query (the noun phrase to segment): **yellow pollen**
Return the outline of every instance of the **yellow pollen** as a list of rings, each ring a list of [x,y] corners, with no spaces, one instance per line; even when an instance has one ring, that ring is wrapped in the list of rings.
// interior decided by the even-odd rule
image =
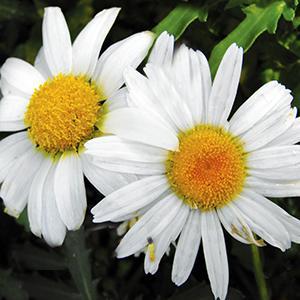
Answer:
[[[242,190],[245,180],[247,171],[246,164],[246,154],[242,142],[223,128],[210,125],[200,125],[179,135],[179,147],[177,151],[170,151],[166,165],[166,173],[173,190],[181,199],[191,207],[203,210],[209,210],[222,207],[234,199]]]
[[[95,129],[95,125],[100,114],[101,106],[99,102],[101,98],[95,86],[88,81],[85,77],[81,76],[65,75],[60,74],[55,77],[47,81],[37,89],[36,89],[31,98],[25,114],[25,123],[28,127],[29,136],[38,148],[52,154],[69,150],[77,150],[82,143],[93,136]]]

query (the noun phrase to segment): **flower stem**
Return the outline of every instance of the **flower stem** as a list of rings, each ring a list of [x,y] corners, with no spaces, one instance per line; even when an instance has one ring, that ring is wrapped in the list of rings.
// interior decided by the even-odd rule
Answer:
[[[270,299],[268,293],[267,287],[263,270],[259,249],[256,245],[252,244],[251,246],[252,254],[252,259],[254,267],[255,276],[257,284],[259,291],[260,299],[263,300],[268,300]]]
[[[83,228],[77,231],[72,231],[68,232],[67,237],[64,244],[65,252],[68,268],[79,291],[83,300],[96,300],[96,292],[95,287],[92,282],[91,270],[91,266],[89,260],[89,253],[85,246],[85,238]]]

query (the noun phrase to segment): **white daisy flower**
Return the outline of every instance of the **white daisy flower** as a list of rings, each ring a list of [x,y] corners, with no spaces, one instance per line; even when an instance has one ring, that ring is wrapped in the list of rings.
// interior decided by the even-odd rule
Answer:
[[[225,299],[229,280],[227,256],[222,226],[236,239],[247,244],[263,245],[264,241],[284,251],[291,246],[291,242],[300,242],[300,222],[265,197],[300,196],[300,146],[294,144],[300,140],[300,119],[296,117],[296,110],[291,108],[292,97],[289,90],[275,81],[267,83],[256,92],[230,117],[239,82],[242,63],[242,49],[233,44],[228,49],[221,62],[213,83],[211,77],[207,60],[200,51],[194,51],[183,45],[173,54],[173,38],[164,33],[158,40],[145,70],[147,78],[132,69],[125,72],[125,80],[129,93],[128,101],[131,107],[118,109],[108,114],[109,119],[101,128],[115,135],[87,142],[87,153],[98,155],[103,167],[109,170],[140,174],[142,178],[112,193],[92,209],[95,222],[112,221],[129,218],[134,212],[148,207],[145,213],[123,238],[116,251],[119,258],[134,254],[149,245],[145,259],[145,272],[154,274],[157,270],[161,259],[172,241],[178,239],[172,270],[172,281],[178,285],[183,284],[190,275],[202,240],[207,271],[215,298]]]
[[[33,233],[38,236],[42,235],[50,246],[62,245],[67,230],[75,230],[80,227],[84,219],[86,207],[86,198],[83,174],[104,194],[110,193],[114,190],[136,179],[135,175],[118,174],[95,166],[90,158],[85,155],[84,142],[105,132],[99,130],[100,125],[108,120],[107,113],[126,105],[125,88],[120,89],[123,84],[123,70],[129,66],[136,68],[145,57],[153,41],[153,33],[144,32],[133,35],[111,46],[98,58],[101,47],[119,12],[119,8],[106,9],[97,14],[83,29],[72,44],[67,24],[59,7],[47,7],[43,21],[43,46],[36,58],[34,66],[17,58],[8,58],[1,69],[1,88],[3,97],[0,103],[0,131],[11,131],[26,130],[9,136],[0,142],[0,180],[2,184],[0,194],[4,201],[7,213],[17,217],[27,204],[30,227]]]

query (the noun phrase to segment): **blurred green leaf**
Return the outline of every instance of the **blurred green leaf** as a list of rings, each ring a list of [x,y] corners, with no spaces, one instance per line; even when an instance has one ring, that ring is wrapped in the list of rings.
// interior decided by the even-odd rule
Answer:
[[[23,226],[27,232],[30,232],[30,228],[28,219],[27,210],[28,209],[24,209],[18,218],[16,219],[17,223]]]
[[[83,229],[75,231],[69,231],[64,245],[67,264],[70,272],[76,285],[84,300],[96,300],[96,291],[94,286],[92,282],[91,271],[91,267],[89,259],[89,252],[85,246],[85,238]]]
[[[224,39],[215,46],[212,52],[211,56],[209,60],[210,65],[212,74],[214,75],[221,60],[225,52],[230,45],[235,42],[236,43],[243,48],[245,53],[249,49],[254,42],[263,32],[267,31],[270,33],[275,33],[277,26],[278,21],[282,14],[286,4],[282,1],[276,1],[263,8],[259,7],[255,4],[249,6],[242,10],[246,13],[246,18]]]
[[[201,22],[206,22],[208,14],[207,9],[203,8],[196,7],[188,5],[179,5],[168,14],[158,25],[153,28],[153,32],[158,35],[164,31],[166,31],[174,35],[177,40],[183,33],[190,24],[197,19]]]
[[[63,270],[68,268],[63,257],[56,253],[53,249],[45,250],[37,247],[29,243],[15,249],[13,255],[15,260],[18,264],[26,267],[32,270]]]
[[[0,270],[0,298],[3,297],[7,300],[27,300],[28,298],[26,291],[24,291],[23,287],[19,280],[18,280],[11,276],[11,271],[7,270]]]
[[[184,300],[188,299],[199,300],[211,300],[215,299],[212,293],[210,286],[206,284],[202,283],[184,291],[178,293],[178,294],[171,297],[167,300]],[[229,288],[226,299],[235,300],[241,300],[246,298],[236,289]]]
[[[24,276],[23,280],[25,288],[28,292],[34,299],[51,300],[55,299],[56,300],[82,300],[81,295],[64,283],[51,280],[45,278],[39,275],[35,274],[32,276]],[[16,299],[11,299],[14,300]]]
[[[26,19],[35,19],[37,16],[34,10],[32,4],[30,7],[27,2],[27,4],[25,4],[20,1],[5,0],[1,0],[0,5],[0,21],[5,21],[13,19],[23,20]]]

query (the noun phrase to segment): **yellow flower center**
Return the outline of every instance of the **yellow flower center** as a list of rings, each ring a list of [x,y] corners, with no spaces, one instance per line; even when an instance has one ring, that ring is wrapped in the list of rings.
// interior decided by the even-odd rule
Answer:
[[[242,142],[225,130],[223,128],[209,125],[200,125],[192,129],[179,135],[179,147],[177,151],[170,151],[166,166],[167,176],[174,192],[186,203],[193,208],[198,208],[202,210],[208,210],[221,207],[233,200],[242,190],[246,176],[246,154]]]
[[[52,154],[69,150],[78,150],[81,144],[93,136],[95,129],[95,125],[100,114],[101,106],[99,102],[101,97],[95,86],[90,83],[85,77],[81,76],[65,75],[60,74],[55,77],[47,81],[37,89],[36,89],[31,98],[25,114],[25,123],[28,127],[29,136],[38,148]]]

